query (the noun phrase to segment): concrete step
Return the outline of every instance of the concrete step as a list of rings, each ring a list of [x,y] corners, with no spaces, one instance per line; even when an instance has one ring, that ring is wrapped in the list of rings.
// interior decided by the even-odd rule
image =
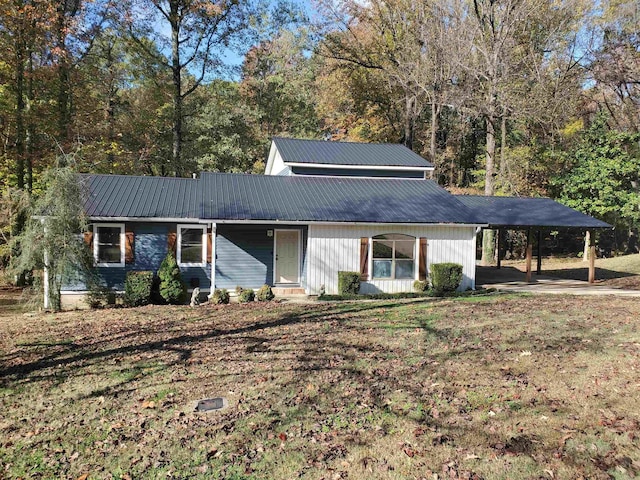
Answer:
[[[306,296],[304,288],[298,287],[272,287],[273,292],[276,297],[299,296]]]

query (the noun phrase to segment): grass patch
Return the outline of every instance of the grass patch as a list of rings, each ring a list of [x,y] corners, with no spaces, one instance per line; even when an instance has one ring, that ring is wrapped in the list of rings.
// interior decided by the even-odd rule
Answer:
[[[640,326],[640,305],[635,299],[499,295],[466,297],[398,299],[304,305],[264,303],[199,307],[161,306],[33,316],[3,314],[0,329],[0,473],[3,478],[158,478],[376,478],[488,478],[563,478],[633,478],[640,475],[640,452],[636,444],[640,433]],[[216,396],[226,397],[229,407],[213,413],[193,412],[193,401]]]

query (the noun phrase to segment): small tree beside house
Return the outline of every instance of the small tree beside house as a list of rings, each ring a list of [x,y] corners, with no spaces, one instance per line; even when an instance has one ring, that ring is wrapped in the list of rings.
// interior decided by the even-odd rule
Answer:
[[[66,166],[51,168],[43,173],[44,190],[28,209],[27,221],[23,232],[12,239],[19,254],[12,263],[12,269],[16,272],[39,270],[44,272],[43,284],[45,308],[50,308],[56,311],[60,309],[60,290],[64,284],[76,281],[85,281],[89,284],[93,269],[93,261],[91,253],[84,243],[82,234],[88,229],[87,218],[83,209],[81,181],[73,168]]]

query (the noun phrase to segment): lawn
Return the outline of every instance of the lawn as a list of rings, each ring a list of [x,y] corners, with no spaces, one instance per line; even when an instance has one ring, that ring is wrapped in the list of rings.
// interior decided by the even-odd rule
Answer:
[[[0,313],[0,478],[135,479],[139,478],[310,479],[392,479],[411,478],[445,479],[633,478],[640,474],[640,303],[636,299],[495,295],[454,299],[301,304],[264,304],[190,307],[149,307],[27,316],[10,312]],[[193,411],[194,401],[213,396],[225,396],[229,406],[219,411],[204,413]]]

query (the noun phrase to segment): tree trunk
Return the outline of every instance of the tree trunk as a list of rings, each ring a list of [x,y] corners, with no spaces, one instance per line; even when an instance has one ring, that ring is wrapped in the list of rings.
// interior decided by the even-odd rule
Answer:
[[[495,180],[494,176],[495,172],[495,152],[496,148],[495,129],[495,124],[496,118],[493,113],[487,116],[486,121],[486,162],[485,185],[485,196],[493,196],[495,192]]]
[[[506,170],[506,157],[505,153],[506,143],[506,108],[502,115],[501,122],[501,134],[500,157],[500,163],[499,167],[500,175],[500,179],[501,183],[505,184]]]
[[[485,186],[485,196],[492,196],[495,190],[494,183],[494,169],[495,149],[496,145],[495,138],[495,115],[492,113],[486,117],[486,163]],[[495,231],[486,229],[483,234],[482,256],[481,261],[482,265],[489,265],[493,263],[495,246]]]
[[[34,100],[34,84],[33,80],[34,76],[33,59],[33,46],[31,43],[28,48],[28,65],[27,94],[26,111],[27,117],[26,140],[26,172],[25,185],[28,193],[31,194],[33,187],[33,162],[35,151],[35,147],[36,127],[33,118],[32,108]]]
[[[432,101],[431,115],[431,119],[430,146],[430,159],[435,167],[436,161],[436,135],[438,127],[438,123],[439,109],[435,101]]]
[[[70,67],[68,61],[66,47],[66,37],[65,33],[66,27],[64,1],[58,11],[57,39],[56,46],[59,51],[59,60],[57,68],[58,80],[57,105],[56,103],[58,118],[58,140],[64,146],[69,138],[70,116],[69,102],[70,92]]]
[[[106,53],[107,57],[106,58],[109,74],[109,81],[107,107],[106,112],[107,132],[107,136],[109,143],[107,159],[111,173],[113,173],[112,168],[115,161],[114,149],[113,146],[116,140],[115,129],[115,111],[117,88],[112,74],[112,70],[114,68],[114,59],[112,53],[112,46],[108,48]]]
[[[15,72],[16,80],[16,109],[15,113],[16,129],[16,137],[15,141],[16,155],[16,169],[17,185],[19,189],[24,189],[25,185],[25,142],[26,132],[24,118],[26,108],[24,95],[25,53],[24,31],[20,29],[17,35],[15,49],[16,47],[16,68]]]
[[[412,149],[413,145],[414,131],[414,120],[415,104],[416,100],[415,97],[408,93],[405,93],[405,114],[404,137],[404,144],[407,148]]]
[[[181,174],[181,169],[182,129],[182,106],[183,102],[181,86],[181,72],[179,42],[180,27],[178,11],[178,1],[172,0],[170,3],[170,20],[172,32],[172,70],[173,92],[173,117],[172,134],[173,138],[172,155],[173,167],[177,175]]]

